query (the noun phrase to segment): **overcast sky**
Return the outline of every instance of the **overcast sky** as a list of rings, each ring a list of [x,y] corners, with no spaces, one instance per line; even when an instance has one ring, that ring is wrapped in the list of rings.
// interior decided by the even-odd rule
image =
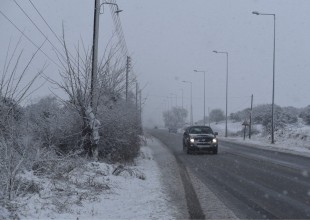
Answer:
[[[276,14],[276,60],[275,103],[284,106],[304,107],[310,104],[310,94],[309,90],[310,78],[310,0],[196,0],[192,1],[178,0],[117,0],[119,7],[124,11],[119,14],[122,24],[129,52],[133,59],[134,71],[142,87],[146,86],[143,91],[143,95],[146,99],[144,110],[144,119],[146,123],[155,123],[160,120],[163,110],[167,109],[167,100],[176,104],[175,98],[166,98],[178,95],[177,104],[181,105],[181,95],[183,89],[184,97],[184,107],[189,108],[190,100],[190,86],[181,82],[185,80],[193,82],[193,99],[194,121],[203,117],[203,74],[192,71],[197,69],[206,71],[206,107],[211,109],[218,108],[225,109],[225,93],[226,59],[225,54],[214,54],[212,50],[225,51],[229,52],[229,83],[228,112],[235,112],[250,106],[250,95],[254,94],[254,105],[271,103],[272,92],[273,16],[253,16],[252,11]],[[93,13],[94,2],[89,0],[31,0],[44,16],[57,35],[61,35],[62,21],[65,26],[67,40],[72,49],[79,41],[83,40],[84,44],[91,48]],[[43,37],[23,14],[12,0],[1,0],[0,9],[38,45],[45,41]],[[9,42],[16,43],[21,34],[0,14],[1,33],[0,38],[0,70],[4,65],[5,55]],[[110,13],[100,14],[100,45],[99,52],[103,53],[106,42],[111,37],[113,27]],[[54,44],[60,49],[60,45],[34,10],[28,0],[16,0],[29,14]],[[37,70],[47,61],[46,74],[58,79],[57,66],[41,53],[32,66],[32,70]],[[41,97],[52,92],[61,93],[52,86],[46,83],[33,97]],[[24,38],[22,42],[25,58],[35,52],[35,47]],[[45,52],[57,62],[52,46],[46,43],[43,48]]]

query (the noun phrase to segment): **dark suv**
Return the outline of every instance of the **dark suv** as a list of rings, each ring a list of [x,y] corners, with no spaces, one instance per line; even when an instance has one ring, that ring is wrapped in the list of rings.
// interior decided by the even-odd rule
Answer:
[[[214,153],[215,154],[217,154],[218,150],[218,139],[216,138],[217,132],[213,132],[211,128],[208,126],[189,126],[191,127],[187,127],[183,135],[183,151],[187,153],[188,154],[194,151],[210,151]]]

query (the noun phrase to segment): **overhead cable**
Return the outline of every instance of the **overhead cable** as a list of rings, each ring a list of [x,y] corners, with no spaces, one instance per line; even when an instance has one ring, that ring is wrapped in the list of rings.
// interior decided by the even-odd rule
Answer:
[[[10,22],[10,24],[14,26],[26,39],[42,53],[53,63],[60,68],[63,68],[58,64],[51,58],[37,45],[22,31],[18,28],[16,24],[11,20],[0,10],[0,15],[1,13],[3,17]]]

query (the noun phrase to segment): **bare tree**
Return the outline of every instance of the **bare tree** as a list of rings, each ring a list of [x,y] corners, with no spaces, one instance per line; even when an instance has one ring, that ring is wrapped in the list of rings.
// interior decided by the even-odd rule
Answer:
[[[82,54],[79,45],[76,49],[76,58],[73,59],[66,44],[64,33],[63,36],[63,45],[65,53],[65,57],[59,57],[60,62],[63,64],[63,70],[59,72],[63,82],[56,82],[54,79],[46,78],[51,82],[60,87],[69,97],[69,102],[63,101],[67,105],[72,105],[75,110],[80,116],[83,122],[83,126],[81,131],[82,135],[81,145],[85,148],[90,157],[94,156],[95,161],[98,159],[98,151],[97,147],[99,140],[99,129],[101,124],[92,108],[90,106],[91,99],[90,95],[91,71],[91,51],[87,50],[83,43]],[[97,84],[96,82],[97,87],[95,92],[96,104],[93,108],[96,109],[101,106],[107,106],[111,105],[120,98],[121,94],[124,90],[124,75],[125,68],[123,56],[117,52],[120,50],[118,45],[109,45],[106,47],[105,55],[98,64]]]
[[[14,197],[14,193],[18,192],[19,186],[16,180],[17,175],[29,160],[28,156],[32,153],[26,140],[27,136],[21,126],[23,114],[21,103],[31,94],[37,89],[33,89],[34,83],[43,72],[45,68],[45,65],[37,72],[33,78],[27,81],[25,76],[29,70],[31,64],[40,50],[44,43],[38,48],[28,60],[20,72],[20,62],[23,56],[23,50],[18,50],[22,39],[21,37],[15,46],[11,55],[9,55],[11,51],[11,45],[9,44],[0,81],[0,162],[0,184],[2,189],[4,189],[4,196],[10,200]]]
[[[171,110],[163,112],[163,116],[165,124],[165,126],[171,129],[171,128],[176,129],[183,127],[185,124],[185,120],[188,114],[187,110],[181,107],[173,107]]]

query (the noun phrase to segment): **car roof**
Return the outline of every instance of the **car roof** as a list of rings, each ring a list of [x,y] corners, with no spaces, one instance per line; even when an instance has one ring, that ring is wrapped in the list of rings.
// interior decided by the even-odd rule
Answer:
[[[210,126],[196,125],[187,127],[188,128],[212,128]]]

